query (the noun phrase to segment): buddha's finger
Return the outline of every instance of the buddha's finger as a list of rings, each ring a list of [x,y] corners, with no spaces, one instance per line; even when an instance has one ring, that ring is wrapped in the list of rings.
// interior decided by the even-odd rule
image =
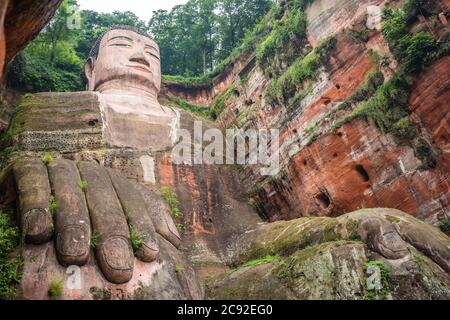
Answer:
[[[117,284],[127,283],[131,279],[133,274],[134,258],[133,251],[130,242],[128,226],[126,219],[106,169],[92,162],[80,162],[78,165],[81,177],[85,183],[85,192],[94,234],[93,239],[96,250],[96,255],[100,268],[108,281]]]
[[[68,160],[56,160],[49,164],[48,168],[52,191],[55,198],[56,213],[55,217],[56,239],[56,243],[57,255],[60,263],[65,266],[74,265],[82,266],[86,263],[89,257],[90,247],[91,231],[89,215],[84,193],[82,189],[81,179],[77,168],[75,162]]]
[[[19,200],[18,203],[18,211],[22,234],[26,243],[33,244],[42,244],[51,240],[53,232],[52,227],[52,217],[49,209],[51,192],[48,176],[47,168],[41,160],[23,160],[15,163],[13,168],[15,183]]]
[[[151,262],[155,260],[159,252],[158,245],[156,239],[156,232],[145,203],[141,194],[134,183],[130,181],[113,170],[109,169],[108,172],[120,201],[123,209],[127,217],[129,224],[132,243],[136,256],[141,260],[145,262]]]

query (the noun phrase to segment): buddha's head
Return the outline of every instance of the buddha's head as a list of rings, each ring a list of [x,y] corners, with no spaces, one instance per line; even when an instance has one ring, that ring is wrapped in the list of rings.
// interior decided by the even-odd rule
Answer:
[[[161,84],[161,76],[160,55],[159,48],[155,41],[147,34],[137,29],[126,26],[116,26],[105,32],[96,42],[85,65],[85,73],[89,83],[89,90],[93,91],[114,93],[117,92],[125,93],[127,92],[156,98],[160,90]]]

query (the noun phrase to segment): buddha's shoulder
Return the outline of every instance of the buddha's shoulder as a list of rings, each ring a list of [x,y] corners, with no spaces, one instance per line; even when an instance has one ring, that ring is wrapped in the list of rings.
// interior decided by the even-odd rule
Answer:
[[[87,140],[91,141],[93,139],[87,137],[96,137],[96,143],[89,142],[97,147],[101,138],[102,120],[97,93],[89,92],[70,92],[56,93],[52,92],[47,93],[27,94],[23,96],[17,106],[8,130],[8,134],[13,140],[16,147],[27,150],[66,149],[66,144],[71,146],[69,149],[76,148],[81,141]],[[59,146],[64,143],[64,148]]]
[[[18,108],[26,109],[30,111],[34,110],[45,111],[50,111],[61,112],[62,110],[81,109],[98,109],[99,99],[98,94],[94,92],[85,91],[83,92],[47,92],[32,94],[25,94],[22,98],[19,104]]]

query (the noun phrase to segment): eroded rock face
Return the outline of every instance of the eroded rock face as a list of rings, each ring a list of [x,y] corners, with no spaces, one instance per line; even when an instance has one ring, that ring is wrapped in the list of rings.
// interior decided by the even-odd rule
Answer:
[[[376,1],[370,0],[359,1],[355,0],[343,0],[335,1],[317,0],[319,1],[314,1],[307,7],[308,23],[308,39],[312,45],[315,45],[332,34],[350,26],[353,21],[354,17],[359,16],[368,12],[368,7],[373,6],[377,6],[384,2],[381,0]],[[376,11],[372,8],[369,9],[369,13]],[[373,17],[371,15],[370,20],[372,21]]]
[[[46,0],[42,1],[24,0],[8,0],[1,3],[0,8],[0,52],[4,51],[4,55],[0,54],[0,73],[3,74],[3,66],[12,60],[16,54],[38,34],[45,25],[53,16],[62,1],[63,0]],[[6,17],[4,21],[2,18],[2,13],[7,6]],[[3,42],[2,39],[6,40],[6,49]],[[3,38],[3,29],[5,37]]]
[[[287,222],[277,222],[262,225],[240,237],[230,255],[232,265],[240,267],[225,276],[212,278],[208,284],[207,297],[221,299],[406,299],[448,299],[450,295],[450,282],[448,277],[450,257],[449,238],[437,229],[397,210],[387,209],[365,209],[336,218],[303,218]],[[371,290],[368,286],[368,279],[372,273],[369,269],[376,267],[383,269],[382,287],[377,290]],[[411,240],[420,234],[422,237],[420,241]],[[256,277],[265,281],[253,281]]]
[[[2,3],[0,3],[0,73],[4,74],[3,73],[4,65],[5,61],[6,49],[4,26],[5,17],[7,9],[9,2],[9,0],[5,0],[7,1],[2,1]]]
[[[307,7],[309,44],[313,47],[320,45],[321,41],[334,33],[336,38],[336,45],[327,57],[326,63],[318,69],[316,78],[304,82],[303,91],[295,105],[272,103],[265,97],[270,79],[252,62],[240,68],[248,71],[248,81],[243,84],[238,76],[230,86],[236,92],[225,99],[225,108],[217,121],[222,129],[237,127],[246,129],[271,128],[280,128],[280,143],[281,171],[279,175],[270,179],[259,175],[260,166],[245,166],[241,176],[260,215],[272,221],[312,215],[321,216],[336,216],[361,208],[386,207],[397,208],[435,225],[450,215],[448,145],[446,138],[449,132],[448,109],[444,106],[448,98],[448,77],[443,70],[449,68],[449,58],[444,57],[436,61],[418,76],[412,88],[409,103],[410,113],[407,118],[419,133],[415,139],[401,139],[380,129],[372,120],[365,117],[357,117],[342,125],[336,126],[339,121],[350,115],[351,110],[346,111],[344,105],[366,82],[372,72],[380,68],[384,81],[388,81],[397,65],[381,34],[377,13],[385,4],[381,1],[314,1]],[[436,14],[440,10],[449,11],[446,2],[437,1],[430,10]],[[372,56],[373,51],[387,59],[387,65],[379,67]],[[367,32],[367,40],[356,40],[352,32]],[[446,26],[438,25],[435,32],[440,35]],[[441,3],[439,10],[435,9],[437,3]],[[420,150],[420,146],[425,146],[426,151]],[[368,22],[373,28],[367,30]],[[419,27],[427,26],[422,22]]]
[[[448,56],[439,60],[426,69],[418,78],[413,89],[410,99],[410,107],[413,115],[419,119],[421,123],[431,135],[434,144],[439,147],[442,152],[439,156],[442,162],[443,166],[450,167],[450,130],[449,125],[450,121],[450,117],[448,101],[450,101],[450,78],[446,75],[450,62],[450,57]]]

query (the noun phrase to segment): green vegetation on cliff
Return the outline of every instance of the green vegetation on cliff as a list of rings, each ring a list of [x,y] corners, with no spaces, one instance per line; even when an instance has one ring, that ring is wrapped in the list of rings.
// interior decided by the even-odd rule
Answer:
[[[176,193],[169,187],[166,186],[161,188],[160,192],[162,197],[166,202],[169,205],[172,215],[173,218],[178,220],[182,218],[184,216],[183,215],[179,208],[179,201]]]
[[[333,120],[341,111],[352,108],[350,112],[335,121],[331,129],[335,131],[344,125],[358,118],[370,119],[385,133],[391,134],[400,142],[410,145],[414,150],[416,155],[422,162],[422,169],[433,168],[436,164],[435,155],[430,146],[421,136],[415,125],[409,118],[410,112],[408,102],[412,86],[414,82],[414,75],[424,69],[431,63],[449,52],[449,46],[447,41],[438,42],[432,34],[424,31],[414,33],[410,32],[410,25],[417,19],[412,13],[422,5],[422,1],[414,0],[408,0],[402,8],[394,9],[386,8],[383,15],[384,22],[382,32],[399,64],[397,69],[391,79],[384,83],[384,78],[380,72],[369,75],[365,83],[348,99],[337,107],[311,127],[306,132],[312,134],[308,143],[312,143],[328,132],[327,130],[319,132],[318,127],[326,121]],[[383,68],[390,63],[373,50],[369,53]]]
[[[16,289],[20,282],[21,276],[22,256],[15,251],[20,250],[20,237],[18,228],[13,224],[10,218],[10,214],[0,210],[0,299],[12,299],[16,297]]]
[[[210,109],[206,106],[204,106],[192,104],[178,97],[168,97],[169,100],[174,103],[181,108],[192,112],[198,115],[208,119],[211,119],[211,114]]]
[[[336,44],[336,38],[333,36],[324,41],[305,56],[300,57],[296,60],[283,72],[279,78],[273,78],[270,83],[266,92],[266,98],[268,98],[268,103],[272,104],[276,103],[291,108],[299,98],[303,97],[306,93],[307,86],[304,84],[308,80],[314,80],[316,79],[319,67],[326,63],[326,58]]]
[[[51,299],[57,300],[62,298],[64,289],[64,285],[62,280],[58,279],[54,279],[49,283],[48,294]]]

